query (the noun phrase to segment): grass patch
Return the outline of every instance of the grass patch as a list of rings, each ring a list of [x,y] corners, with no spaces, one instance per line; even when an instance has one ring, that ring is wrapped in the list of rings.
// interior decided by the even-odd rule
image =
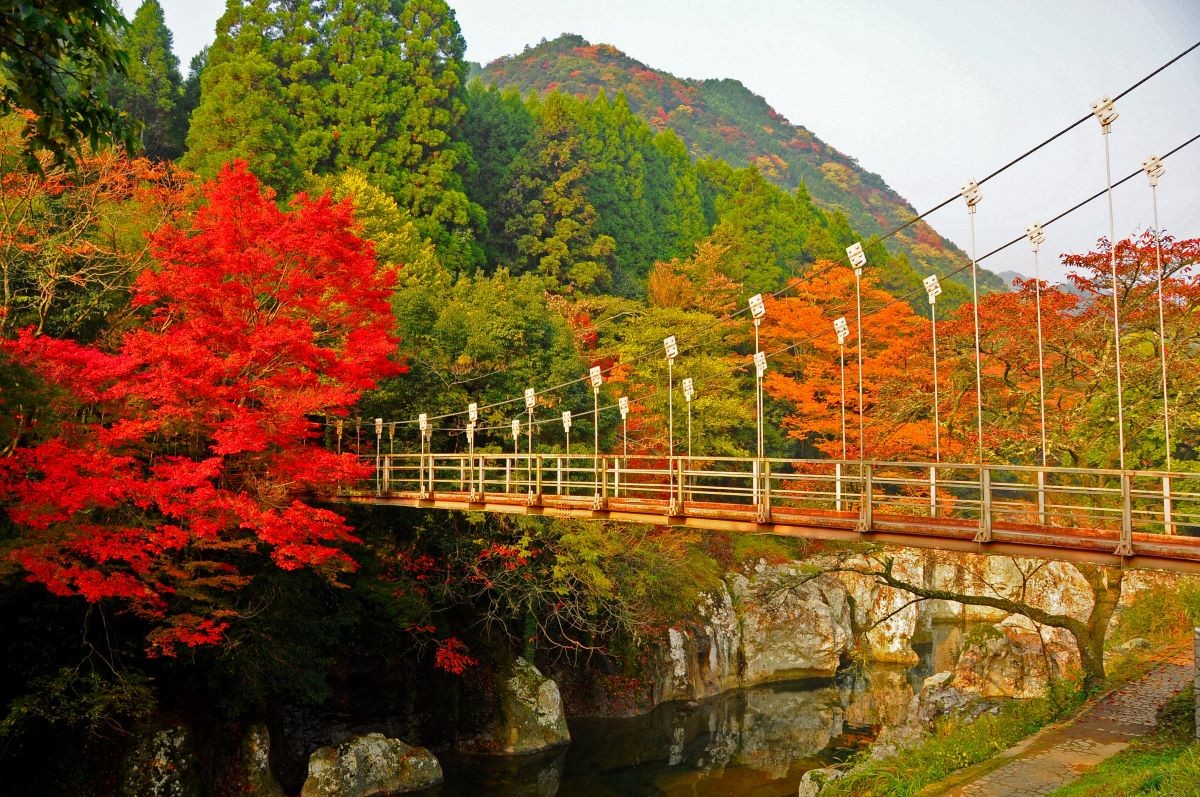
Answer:
[[[1200,743],[1196,743],[1194,722],[1195,698],[1192,689],[1188,688],[1167,703],[1158,714],[1158,726],[1155,732],[1134,742],[1130,747],[1095,767],[1073,783],[1054,792],[1052,797],[1125,797],[1134,795],[1152,797],[1197,797],[1200,793]]]
[[[996,714],[985,714],[971,721],[955,716],[942,717],[937,723],[930,738],[920,745],[885,760],[871,760],[863,755],[845,778],[832,782],[822,793],[822,797],[909,797],[963,768],[986,760],[1047,725],[1075,711],[1083,703],[1077,686],[1063,681],[1045,698],[1010,702],[1002,705]]]

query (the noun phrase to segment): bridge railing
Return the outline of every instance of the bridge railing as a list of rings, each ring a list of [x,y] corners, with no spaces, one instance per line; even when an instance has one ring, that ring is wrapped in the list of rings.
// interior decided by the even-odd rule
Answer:
[[[1123,549],[1128,549],[1134,533],[1167,534],[1200,532],[1200,473],[940,463],[872,462],[715,457],[629,458],[575,454],[461,453],[396,454],[383,452],[362,457],[376,466],[373,479],[356,487],[358,491],[429,498],[448,495],[531,504],[549,500],[606,508],[610,502],[663,504],[666,514],[705,514],[752,511],[760,523],[778,516],[798,517],[807,513],[862,529],[920,519],[922,528],[973,526],[976,540],[989,541],[996,527],[1015,528],[1059,527],[1119,532]]]

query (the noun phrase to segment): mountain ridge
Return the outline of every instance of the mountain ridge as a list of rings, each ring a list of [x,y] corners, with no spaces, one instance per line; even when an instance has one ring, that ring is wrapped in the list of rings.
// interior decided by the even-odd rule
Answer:
[[[754,166],[770,181],[790,191],[803,187],[818,205],[842,210],[856,229],[866,236],[881,236],[917,216],[913,206],[886,183],[882,177],[861,167],[856,159],[823,142],[808,129],[783,117],[762,97],[734,78],[685,79],[653,68],[609,44],[592,44],[580,35],[568,33],[479,67],[472,65],[471,76],[502,89],[514,87],[523,94],[533,91],[542,96],[556,90],[579,97],[623,93],[633,110],[656,129],[671,129],[684,140],[693,158],[721,158],[735,167]],[[917,221],[885,242],[890,252],[903,255],[917,272],[947,274],[970,265],[967,255],[923,221]],[[981,267],[980,285],[989,290],[1006,290],[1005,281]],[[956,275],[955,280],[969,285],[969,270]]]

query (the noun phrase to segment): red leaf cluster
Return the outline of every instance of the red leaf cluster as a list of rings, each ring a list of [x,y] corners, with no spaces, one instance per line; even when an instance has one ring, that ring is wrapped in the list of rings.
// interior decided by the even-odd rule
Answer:
[[[228,625],[220,597],[252,578],[256,554],[265,554],[282,569],[312,568],[331,578],[356,567],[343,545],[357,541],[340,515],[305,502],[361,475],[353,456],[335,454],[317,445],[320,416],[342,414],[378,379],[403,370],[389,359],[396,349],[389,301],[395,274],[378,268],[370,245],[354,235],[350,205],[299,196],[288,211],[279,209],[242,162],[228,167],[205,190],[207,201],[187,226],[168,226],[151,237],[155,266],[140,275],[133,286],[133,304],[143,312],[142,323],[121,335],[108,350],[25,333],[2,346],[13,360],[35,372],[52,389],[54,429],[27,428],[24,442],[0,466],[0,492],[23,539],[13,558],[55,594],[119,600],[157,624],[149,643],[160,653],[219,641]]]

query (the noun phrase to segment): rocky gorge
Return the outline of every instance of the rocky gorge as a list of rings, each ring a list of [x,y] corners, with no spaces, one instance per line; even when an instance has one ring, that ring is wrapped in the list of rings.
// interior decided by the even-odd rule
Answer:
[[[750,768],[766,777],[781,778],[820,765],[822,750],[855,748],[885,729],[881,742],[896,738],[897,728],[928,722],[936,713],[957,710],[971,699],[1028,698],[1044,694],[1051,681],[1079,664],[1070,635],[1020,616],[946,600],[923,600],[862,573],[865,560],[843,559],[755,564],[727,575],[722,586],[702,598],[695,615],[667,628],[644,646],[637,674],[549,662],[540,667],[519,657],[477,678],[461,699],[471,704],[459,713],[471,719],[450,738],[424,733],[422,717],[383,721],[350,720],[309,735],[297,747],[296,728],[278,722],[281,743],[272,749],[272,729],[260,722],[246,727],[223,777],[238,794],[366,797],[431,788],[443,780],[442,758],[461,762],[464,757],[547,756],[535,779],[542,785],[529,794],[554,794],[567,759],[601,771],[648,757],[687,764],[691,773]],[[996,594],[1083,620],[1091,610],[1091,591],[1072,565],[997,557],[899,552],[890,556],[891,571],[909,583],[967,594]],[[163,724],[140,735],[126,763],[122,795],[192,796],[197,750],[188,726]],[[634,718],[637,730],[625,740],[603,729],[613,716]],[[304,770],[278,780],[275,766],[288,746]],[[1130,575],[1121,598],[1125,601],[1149,580]],[[573,735],[567,717],[589,743],[563,754]],[[785,687],[799,680],[807,684],[801,692]]]

